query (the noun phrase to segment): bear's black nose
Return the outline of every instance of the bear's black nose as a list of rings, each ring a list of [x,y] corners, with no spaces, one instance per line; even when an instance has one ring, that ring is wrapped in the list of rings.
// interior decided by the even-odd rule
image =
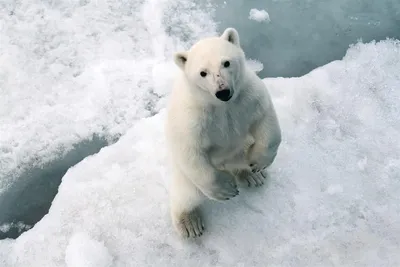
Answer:
[[[231,94],[231,90],[227,89],[223,89],[225,90],[221,90],[217,92],[215,93],[217,94],[215,94],[218,99],[225,102],[231,99],[232,95]]]

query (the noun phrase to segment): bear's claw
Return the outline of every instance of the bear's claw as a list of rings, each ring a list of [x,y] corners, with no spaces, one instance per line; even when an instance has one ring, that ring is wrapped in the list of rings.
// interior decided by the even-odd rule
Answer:
[[[203,221],[201,217],[201,215],[198,209],[197,208],[189,212],[183,212],[179,217],[177,224],[177,228],[181,236],[188,238],[194,237],[198,237],[202,235],[205,229]]]
[[[261,171],[255,172],[251,171],[243,171],[239,173],[238,178],[245,183],[250,187],[258,187],[263,185],[266,178],[265,174]]]
[[[221,172],[220,172],[216,179],[214,180],[212,184],[208,186],[204,192],[205,195],[210,198],[210,199],[223,201],[224,200],[228,200],[238,195],[239,191],[235,180],[234,177],[227,173]]]
[[[260,172],[249,174],[246,179],[249,187],[253,186],[258,187],[263,185],[265,177],[262,171],[258,171]]]
[[[259,173],[260,172],[264,169],[266,168],[261,168],[256,164],[250,164],[251,172],[255,174],[255,173]]]

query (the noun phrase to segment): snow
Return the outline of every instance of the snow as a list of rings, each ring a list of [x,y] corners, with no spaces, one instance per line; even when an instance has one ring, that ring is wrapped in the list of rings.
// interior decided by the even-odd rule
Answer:
[[[168,89],[169,80],[176,67],[170,60],[173,52],[189,46],[189,42],[214,33],[214,23],[210,18],[208,9],[183,0],[159,1],[98,0],[94,1],[33,1],[8,1],[0,3],[0,103],[0,204],[4,195],[30,170],[43,167],[57,159],[61,159],[78,144],[97,136],[112,143],[127,131],[137,119],[150,116],[158,112],[163,105],[163,99]],[[182,25],[172,36],[166,32],[166,28],[178,23]],[[176,6],[189,17],[175,15]]]
[[[263,70],[264,66],[263,65],[260,61],[252,59],[247,59],[247,62],[249,66],[253,71],[257,73]]]
[[[104,244],[98,241],[91,239],[86,233],[82,232],[73,235],[66,249],[66,253],[65,262],[68,267],[77,267],[75,266],[84,267],[111,267],[113,259]]]
[[[253,8],[252,8],[249,13],[249,19],[252,20],[259,22],[265,21],[270,22],[270,18],[268,12],[264,10],[260,10]]]
[[[358,43],[350,48],[342,60],[338,60],[318,68],[306,75],[295,78],[264,78],[275,104],[283,132],[283,142],[275,162],[268,171],[268,183],[261,188],[253,189],[242,188],[240,195],[225,203],[209,202],[204,205],[206,232],[199,240],[182,240],[177,237],[170,222],[168,206],[168,190],[170,170],[167,164],[163,127],[165,112],[163,108],[154,116],[138,119],[116,143],[102,149],[68,170],[48,213],[39,223],[16,239],[0,241],[0,255],[5,267],[34,266],[263,266],[400,266],[400,151],[400,107],[398,103],[400,96],[400,42],[388,39],[380,42]]]
[[[23,232],[21,231],[27,230],[31,228],[31,226],[27,225],[22,222],[13,223],[15,222],[11,223],[4,223],[1,225],[0,226],[0,232],[5,233],[9,231],[10,231],[11,228],[13,228],[17,229],[18,232]]]

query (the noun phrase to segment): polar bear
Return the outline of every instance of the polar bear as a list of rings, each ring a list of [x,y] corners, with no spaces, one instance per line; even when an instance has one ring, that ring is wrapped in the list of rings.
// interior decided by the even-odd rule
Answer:
[[[259,186],[263,184],[264,177],[261,171],[272,164],[275,158],[281,142],[281,131],[275,110],[265,84],[246,64],[245,55],[241,47],[238,32],[233,28],[227,28],[221,36],[204,38],[192,46],[189,51],[177,52],[174,56],[175,64],[180,68],[168,101],[165,130],[172,175],[169,193],[172,222],[178,233],[184,237],[192,237],[201,236],[205,230],[199,205],[207,198],[219,201],[227,200],[238,195],[238,184],[243,182],[251,186]]]

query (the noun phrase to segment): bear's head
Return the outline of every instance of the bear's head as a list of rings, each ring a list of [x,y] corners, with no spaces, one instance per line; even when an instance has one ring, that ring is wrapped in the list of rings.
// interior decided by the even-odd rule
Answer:
[[[183,71],[186,78],[195,90],[204,98],[208,101],[221,104],[230,100],[239,93],[240,86],[238,86],[245,68],[245,55],[240,45],[238,32],[233,28],[227,28],[221,36],[202,39],[195,44],[187,51],[179,52],[174,55],[174,60],[178,67]]]

